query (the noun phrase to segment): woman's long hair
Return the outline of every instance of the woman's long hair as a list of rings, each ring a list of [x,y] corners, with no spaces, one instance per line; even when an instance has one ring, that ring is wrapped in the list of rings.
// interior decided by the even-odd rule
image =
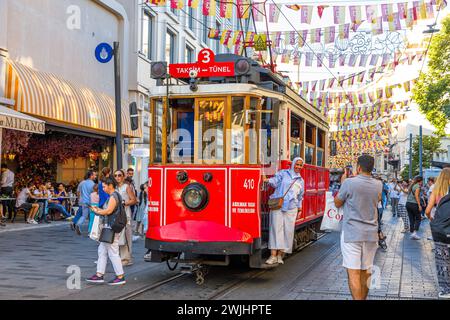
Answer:
[[[408,192],[409,193],[413,192],[412,191],[412,188],[418,183],[423,181],[423,177],[421,176],[417,176],[415,177],[414,177],[413,181],[409,187]]]
[[[434,186],[433,193],[438,197],[442,197],[446,195],[449,191],[450,183],[450,168],[448,167],[442,170],[438,177]]]
[[[140,204],[144,203],[142,202],[147,200],[147,195],[146,197],[147,192],[145,187],[146,183],[145,183],[140,186],[140,191],[141,191],[139,195],[139,204],[142,205]]]

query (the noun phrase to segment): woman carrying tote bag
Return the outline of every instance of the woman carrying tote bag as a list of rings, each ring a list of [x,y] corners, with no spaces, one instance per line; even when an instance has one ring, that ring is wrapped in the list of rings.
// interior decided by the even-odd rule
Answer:
[[[304,162],[302,158],[298,157],[292,161],[291,168],[277,172],[275,176],[269,179],[264,177],[264,181],[276,189],[270,197],[269,206],[271,208],[270,217],[269,242],[269,248],[271,251],[271,255],[265,263],[270,265],[277,264],[283,264],[283,253],[292,253],[292,249],[295,227],[295,223],[298,212],[301,210],[304,191],[304,181],[300,174]]]
[[[107,258],[109,257],[115,271],[116,277],[107,284],[112,285],[121,285],[126,283],[122,264],[119,252],[119,241],[120,233],[116,233],[111,239],[113,243],[103,242],[99,242],[98,253],[97,272],[85,281],[92,283],[105,283],[104,278],[107,262]],[[121,199],[120,195],[116,192],[117,183],[115,179],[108,176],[102,184],[103,189],[110,197],[101,209],[95,207],[91,207],[95,214],[102,216],[111,224],[110,217],[117,217],[120,211],[120,205]],[[101,236],[99,241],[102,241],[102,236]],[[103,235],[104,230],[102,230],[102,235]]]

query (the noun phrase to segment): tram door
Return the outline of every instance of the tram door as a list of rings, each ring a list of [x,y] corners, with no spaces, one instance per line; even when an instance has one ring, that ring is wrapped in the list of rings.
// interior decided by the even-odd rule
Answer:
[[[171,149],[171,163],[192,164],[194,161],[194,122],[195,116],[194,103],[194,99],[175,99],[171,101],[172,120],[171,121],[173,130],[172,135],[173,143]]]
[[[177,112],[177,128],[186,130],[184,135],[178,137],[178,141],[183,143],[184,147],[180,152],[180,157],[181,155],[184,159],[190,156],[193,163],[194,147],[194,114],[193,110],[188,112]]]

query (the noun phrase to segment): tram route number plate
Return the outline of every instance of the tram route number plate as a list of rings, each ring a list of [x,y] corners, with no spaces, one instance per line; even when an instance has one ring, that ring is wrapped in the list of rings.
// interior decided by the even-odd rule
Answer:
[[[169,72],[172,77],[177,78],[190,78],[190,72],[195,69],[198,73],[197,78],[208,77],[218,77],[235,76],[235,68],[233,62],[215,62],[215,56],[213,51],[209,49],[204,49],[199,52],[198,61],[195,63],[169,64]]]

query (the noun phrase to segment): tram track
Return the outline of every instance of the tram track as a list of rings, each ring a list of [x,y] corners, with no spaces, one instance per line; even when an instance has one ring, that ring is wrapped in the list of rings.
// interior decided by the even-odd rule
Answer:
[[[240,279],[227,284],[226,282],[222,288],[210,295],[204,298],[207,300],[218,300],[226,296],[241,287],[246,283],[251,280],[259,277],[274,268],[270,268],[268,269],[256,270],[248,272],[251,273],[243,279]],[[162,280],[142,287],[138,289],[124,295],[118,297],[113,300],[132,300],[140,296],[162,287],[175,281],[187,276],[190,276],[190,274],[181,272]],[[297,249],[296,252],[297,253],[305,248],[310,246],[319,240],[327,234],[325,233],[318,236],[318,237],[315,241],[311,241]],[[329,249],[325,252],[328,253]]]

